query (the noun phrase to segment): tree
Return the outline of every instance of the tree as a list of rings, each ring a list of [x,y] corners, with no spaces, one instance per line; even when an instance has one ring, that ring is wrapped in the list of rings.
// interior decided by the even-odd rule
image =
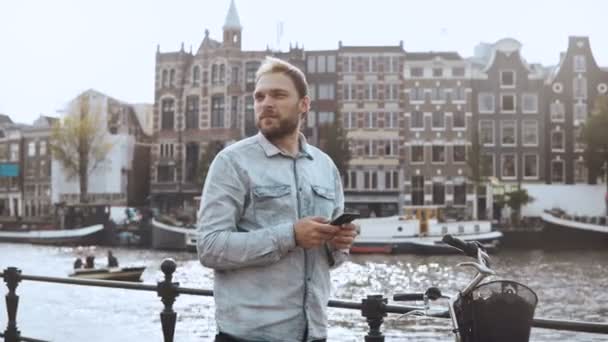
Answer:
[[[534,201],[534,198],[528,194],[527,190],[520,187],[513,191],[509,192],[505,194],[503,199],[504,203],[512,209],[512,220],[515,225],[519,225],[521,217],[521,208],[526,205]]]
[[[600,176],[605,175],[602,173],[602,168],[607,167],[608,163],[608,96],[599,96],[596,100],[594,110],[592,114],[585,123],[582,130],[582,139],[585,145],[584,157],[586,166],[589,170],[590,178],[593,182]],[[608,181],[607,184],[606,182],[608,193]],[[604,173],[608,170],[603,170]]]
[[[340,120],[334,120],[334,123],[324,124],[319,127],[319,136],[320,148],[332,158],[341,176],[344,177],[348,169],[348,164],[351,158],[351,154],[349,146],[348,139],[346,135],[346,131],[342,128]]]
[[[60,162],[69,179],[78,178],[80,191],[79,196],[80,203],[86,203],[88,199],[88,177],[99,165],[105,158],[113,146],[108,142],[106,124],[102,121],[99,111],[92,111],[88,94],[84,94],[79,96],[69,108],[68,113],[60,120],[56,122],[51,131],[50,148],[54,158]]]
[[[478,207],[477,198],[479,194],[479,188],[488,181],[488,167],[485,163],[482,156],[479,134],[477,129],[473,129],[472,133],[471,144],[467,149],[467,162],[468,172],[467,176],[473,185],[475,197],[473,205],[473,215],[475,218],[479,218],[478,211]]]
[[[210,167],[212,162],[216,156],[223,148],[222,142],[218,141],[210,141],[207,145],[202,154],[199,162],[198,169],[198,179],[200,180],[200,184],[204,185]]]

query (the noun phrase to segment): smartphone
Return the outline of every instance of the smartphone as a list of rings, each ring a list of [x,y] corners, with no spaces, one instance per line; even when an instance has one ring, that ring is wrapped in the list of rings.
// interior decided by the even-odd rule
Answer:
[[[341,215],[330,222],[331,225],[340,225],[347,224],[360,217],[360,213],[358,212],[346,212]]]

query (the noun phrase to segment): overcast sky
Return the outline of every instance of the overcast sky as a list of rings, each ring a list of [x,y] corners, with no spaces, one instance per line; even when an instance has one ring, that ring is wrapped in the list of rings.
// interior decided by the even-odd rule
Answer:
[[[207,28],[214,39],[221,40],[221,30],[231,0],[51,0],[19,1],[1,0],[0,5],[0,112],[11,116],[14,121],[30,123],[41,114],[54,116],[71,99],[86,89],[93,88],[123,101],[152,103],[154,95],[154,63],[157,43],[163,52],[179,50],[182,41],[187,49],[197,50]],[[287,50],[290,42],[303,44],[306,49],[337,49],[339,39],[346,45],[396,45],[403,39],[405,51],[457,51],[464,57],[471,56],[475,45],[480,42],[493,42],[506,37],[515,38],[523,44],[523,56],[530,62],[554,65],[567,46],[568,35],[589,35],[595,58],[601,66],[608,66],[608,28],[605,17],[608,12],[608,2],[592,0],[553,0],[549,1],[525,0],[496,1],[488,0],[417,0],[304,0],[235,0],[243,29],[243,48],[247,50],[263,50],[267,46]],[[283,34],[279,44],[276,35],[278,22],[283,22]]]

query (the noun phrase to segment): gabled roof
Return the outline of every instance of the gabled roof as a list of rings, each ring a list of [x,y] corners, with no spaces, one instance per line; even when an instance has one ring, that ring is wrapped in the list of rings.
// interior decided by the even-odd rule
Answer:
[[[13,123],[12,119],[7,115],[5,114],[0,114],[0,124],[2,124]]]

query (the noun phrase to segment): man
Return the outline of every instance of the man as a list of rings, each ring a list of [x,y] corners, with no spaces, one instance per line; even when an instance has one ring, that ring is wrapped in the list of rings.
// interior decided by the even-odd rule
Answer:
[[[113,255],[112,251],[108,250],[107,254],[108,262],[108,267],[119,267],[117,258]]]
[[[198,255],[202,264],[215,270],[214,291],[218,332],[215,341],[324,341],[326,337],[326,306],[329,298],[330,284],[329,269],[344,261],[356,235],[355,225],[331,226],[328,222],[343,212],[344,197],[339,173],[334,163],[326,154],[309,144],[298,130],[310,106],[306,81],[302,72],[291,64],[268,57],[256,74],[256,87],[254,93],[256,121],[259,133],[229,146],[220,152],[213,161],[204,185],[198,219]]]

